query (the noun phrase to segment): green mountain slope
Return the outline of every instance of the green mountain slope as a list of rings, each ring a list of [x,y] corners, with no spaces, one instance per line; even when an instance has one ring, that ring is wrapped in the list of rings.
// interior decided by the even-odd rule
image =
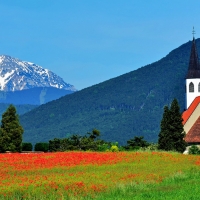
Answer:
[[[164,105],[168,104],[175,98],[177,98],[182,110],[184,109],[185,95],[185,77],[188,66],[191,46],[191,42],[187,42],[171,52],[167,56],[156,62],[123,75],[63,97],[59,99],[40,106],[32,111],[21,116],[21,122],[25,130],[24,137],[24,141],[33,141],[31,142],[47,141],[56,137],[66,137],[67,135],[76,133],[83,134],[95,128],[100,130],[102,134],[102,138],[111,141],[117,141],[123,144],[129,139],[135,136],[144,136],[146,140],[153,142],[157,141],[163,109]],[[200,51],[200,39],[196,40],[197,47]]]

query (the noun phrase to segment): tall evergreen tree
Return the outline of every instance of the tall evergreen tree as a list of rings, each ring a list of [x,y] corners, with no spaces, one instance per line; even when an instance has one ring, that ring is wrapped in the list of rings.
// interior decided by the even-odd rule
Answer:
[[[180,111],[180,107],[178,103],[177,99],[174,99],[171,105],[170,109],[171,121],[170,126],[170,130],[173,134],[172,135],[173,147],[175,150],[179,152],[183,152],[184,151],[186,147],[186,143],[184,139],[185,135],[185,132],[184,132],[182,115]]]
[[[167,150],[171,150],[172,147],[171,146],[172,142],[170,136],[169,128],[170,118],[170,111],[167,105],[166,107],[165,105],[164,110],[163,117],[161,121],[160,128],[161,129],[159,135],[158,134],[159,139],[158,140],[158,148],[164,150],[169,151]]]
[[[0,132],[0,151],[3,152],[8,151],[17,152],[21,152],[22,148],[22,139],[23,129],[19,122],[19,120],[18,116],[16,112],[16,108],[12,105],[10,105],[6,111],[2,116]]]
[[[186,146],[186,142],[184,141],[185,133],[183,127],[182,120],[183,122],[182,116],[180,112],[180,108],[177,99],[174,99],[171,104],[170,108],[169,110],[168,106],[165,106],[163,116],[163,118],[161,122],[161,130],[159,134],[158,144],[158,148],[164,150],[174,150],[179,152],[183,152],[185,150]]]

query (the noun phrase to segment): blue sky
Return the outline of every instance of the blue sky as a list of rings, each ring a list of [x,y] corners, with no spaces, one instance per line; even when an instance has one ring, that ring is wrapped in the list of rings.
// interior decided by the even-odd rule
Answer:
[[[0,0],[0,53],[35,63],[54,72],[61,77],[67,82],[74,85],[79,90],[131,71],[156,61],[167,55],[173,49],[192,39],[192,28],[194,25],[196,32],[196,39],[200,34],[200,1],[192,0],[161,0],[163,1],[154,0],[78,0]]]

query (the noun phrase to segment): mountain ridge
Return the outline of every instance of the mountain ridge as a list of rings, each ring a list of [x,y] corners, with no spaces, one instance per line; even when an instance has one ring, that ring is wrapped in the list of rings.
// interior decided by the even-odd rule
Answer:
[[[3,91],[12,91],[28,89],[36,87],[51,87],[73,91],[77,91],[74,86],[68,83],[64,82],[64,80],[60,77],[51,71],[47,69],[45,69],[40,66],[30,62],[20,60],[7,55],[0,55],[0,90]]]

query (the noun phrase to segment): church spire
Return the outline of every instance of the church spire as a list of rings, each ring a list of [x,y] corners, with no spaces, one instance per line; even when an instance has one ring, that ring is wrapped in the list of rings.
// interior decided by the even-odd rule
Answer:
[[[195,34],[194,27],[193,28],[193,32],[192,30],[193,38],[192,45],[191,49],[190,58],[188,71],[186,77],[186,79],[200,78],[200,68],[198,55],[195,41],[194,34]]]
[[[192,30],[193,38],[194,39],[195,30],[194,29],[194,25],[193,28],[193,32]]]

